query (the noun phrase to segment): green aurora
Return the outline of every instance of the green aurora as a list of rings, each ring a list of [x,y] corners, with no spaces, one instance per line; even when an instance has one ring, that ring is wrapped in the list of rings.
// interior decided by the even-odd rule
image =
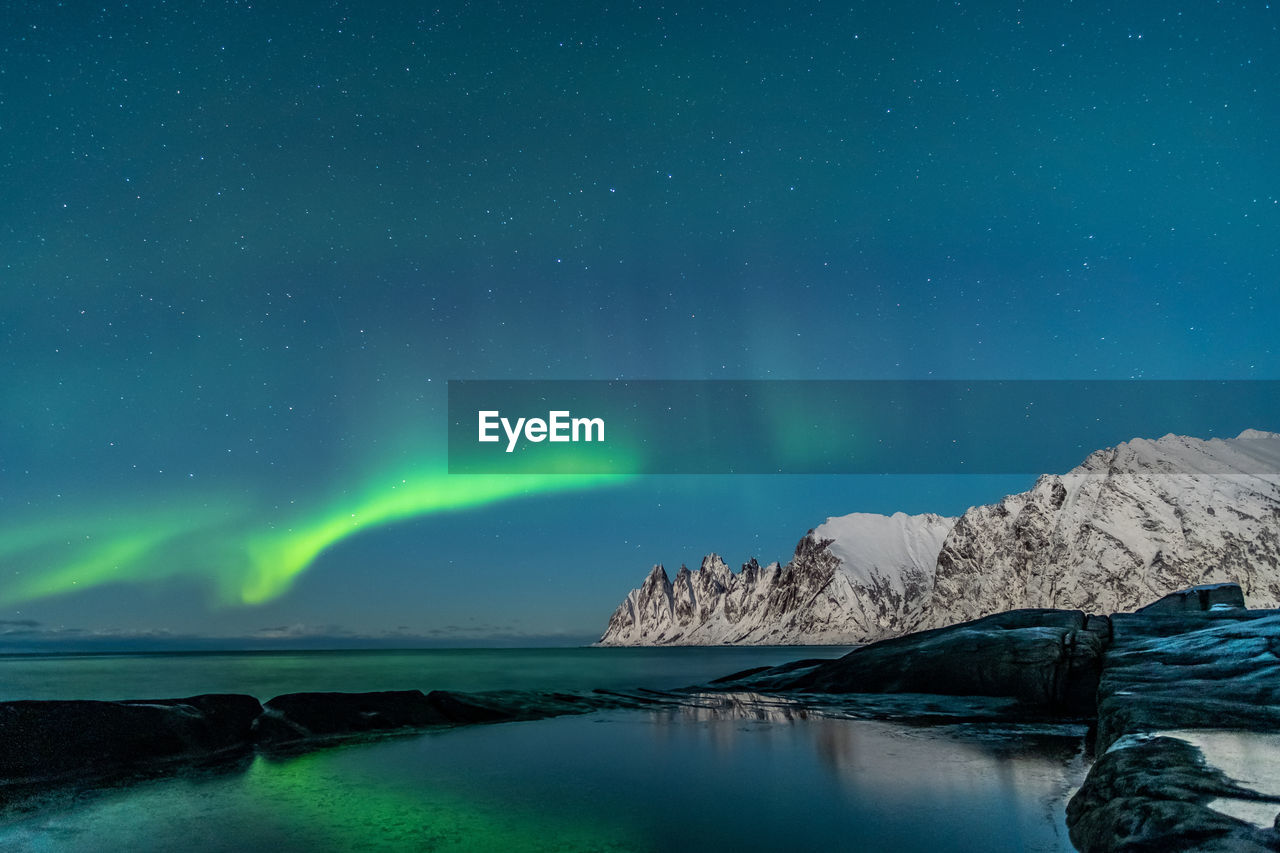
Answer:
[[[296,515],[285,524],[270,523],[257,507],[209,502],[196,511],[175,509],[169,505],[131,507],[110,513],[94,512],[67,519],[25,524],[16,522],[0,530],[0,559],[5,567],[0,587],[0,604],[9,606],[113,583],[141,583],[191,575],[211,582],[214,602],[220,605],[258,605],[279,597],[328,547],[366,530],[418,516],[467,509],[522,497],[604,486],[624,479],[617,475],[449,475],[437,467],[394,478],[377,478],[358,491]]]

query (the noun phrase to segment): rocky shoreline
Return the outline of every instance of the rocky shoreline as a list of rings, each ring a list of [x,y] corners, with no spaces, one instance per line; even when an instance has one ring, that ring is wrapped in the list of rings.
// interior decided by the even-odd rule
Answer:
[[[1174,593],[1134,613],[1099,617],[1076,611],[1038,610],[1013,611],[866,646],[834,661],[809,661],[739,674],[718,682],[725,688],[792,695],[901,692],[1001,697],[1014,701],[1021,713],[1055,717],[1089,716],[1096,720],[1093,747],[1097,759],[1066,814],[1072,842],[1083,853],[1115,851],[1280,851],[1280,771],[1253,771],[1254,779],[1242,780],[1223,770],[1232,752],[1250,748],[1258,765],[1280,769],[1280,610],[1247,610],[1239,586],[1219,583]]]
[[[1280,851],[1280,611],[1252,611],[1239,608],[1210,608],[1189,616],[1172,608],[1113,616],[1113,636],[1104,656],[1098,695],[1097,753],[1099,757],[1067,809],[1072,841],[1081,851],[1144,850]],[[1250,750],[1250,767],[1233,768],[1233,751]]]
[[[38,788],[71,783],[106,781],[139,772],[160,771],[261,751],[307,749],[335,741],[452,726],[531,720],[610,709],[646,707],[663,699],[604,691],[582,694],[506,691],[490,694],[409,690],[355,693],[315,692],[282,694],[262,704],[253,696],[238,694],[207,694],[175,699],[108,701],[86,700],[27,700],[0,702],[0,803]]]
[[[1065,610],[1016,610],[865,646],[835,660],[811,660],[737,673],[688,690],[580,693],[407,691],[285,694],[263,703],[250,695],[214,694],[175,699],[123,701],[14,701],[0,703],[0,804],[42,789],[158,772],[265,751],[306,749],[341,740],[452,726],[527,720],[613,709],[688,706],[707,708],[789,707],[803,714],[894,720],[922,724],[1010,721],[1090,722],[1096,761],[1066,810],[1073,845],[1085,853],[1128,850],[1280,851],[1280,774],[1264,769],[1280,765],[1280,611],[1246,609],[1239,586],[1222,584],[1178,592],[1134,613],[1097,616]]]

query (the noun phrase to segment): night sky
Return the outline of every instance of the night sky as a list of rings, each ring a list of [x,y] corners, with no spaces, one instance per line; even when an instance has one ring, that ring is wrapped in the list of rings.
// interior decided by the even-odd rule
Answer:
[[[855,511],[956,513],[1031,485],[1026,477],[645,477],[625,480],[462,478],[444,473],[446,379],[793,378],[1278,379],[1280,296],[1280,13],[1265,2],[1001,3],[910,2],[749,6],[732,10],[622,4],[144,3],[121,7],[4,3],[0,71],[0,647],[213,637],[266,642],[576,642],[597,637],[620,598],[658,561],[673,569],[715,549],[730,561],[786,559],[799,536],[828,516]]]

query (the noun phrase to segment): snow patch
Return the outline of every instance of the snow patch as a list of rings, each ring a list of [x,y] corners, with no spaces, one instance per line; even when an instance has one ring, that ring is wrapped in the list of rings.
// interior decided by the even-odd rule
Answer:
[[[899,512],[889,516],[866,513],[857,513],[830,518],[813,530],[812,537],[818,540],[833,539],[829,549],[840,561],[840,570],[856,584],[870,589],[884,582],[900,594],[906,591],[906,578],[926,576],[931,579],[938,554],[956,519],[930,514],[912,516]]]

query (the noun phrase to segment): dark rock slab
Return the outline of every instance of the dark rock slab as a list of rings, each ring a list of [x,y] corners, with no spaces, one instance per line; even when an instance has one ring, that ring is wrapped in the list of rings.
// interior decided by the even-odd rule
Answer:
[[[1118,614],[1113,619],[1113,639],[1105,654],[1098,690],[1099,725],[1098,748],[1101,753],[1126,734],[1190,728],[1234,728],[1262,731],[1280,731],[1280,611],[1227,610],[1183,615]]]
[[[454,724],[470,724],[537,720],[560,716],[581,714],[604,710],[648,708],[683,701],[684,695],[651,691],[626,692],[597,690],[590,693],[576,693],[533,691],[499,691],[476,693],[463,693],[437,690],[427,694],[428,700]]]
[[[1202,585],[1171,593],[1152,603],[1135,611],[1135,615],[1177,615],[1210,611],[1215,608],[1245,608],[1245,601],[1241,587],[1233,582],[1220,584]]]
[[[795,664],[747,674],[737,681],[720,681],[716,686],[728,689],[746,684],[755,690],[838,694],[849,693],[910,693],[961,696],[1009,697],[1030,705],[1088,715],[1092,714],[1102,651],[1109,635],[1109,621],[1077,611],[1037,609],[1012,611],[969,622],[887,640],[860,648],[834,661],[807,662],[801,671]]]
[[[714,685],[738,682],[766,672],[770,677],[774,677],[801,670],[810,670],[830,662],[830,658],[821,658],[819,659],[802,659],[774,666],[759,666],[740,671],[714,679],[708,683]]]
[[[442,726],[524,721],[609,709],[649,707],[654,704],[669,704],[673,698],[648,697],[631,694],[598,692],[583,694],[531,691],[498,691],[483,693],[465,693],[437,690],[428,693],[413,690],[361,693],[323,692],[285,694],[267,701],[262,716],[253,724],[256,742],[266,745],[292,744],[313,739],[323,739]]]
[[[308,692],[284,694],[268,701],[263,707],[263,713],[253,726],[256,740],[263,743],[275,743],[319,737],[359,734],[452,723],[421,690],[353,693],[335,692]]]
[[[202,758],[248,748],[250,729],[263,708],[255,697],[235,694],[208,694],[179,699],[112,701],[25,700],[0,703],[0,780],[28,782],[76,778],[89,778],[175,760]]]
[[[1209,806],[1216,796],[1275,803],[1280,813],[1280,799],[1275,792],[1253,792],[1228,779],[1197,746],[1161,732],[1181,733],[1188,738],[1203,730],[1238,730],[1251,733],[1280,732],[1280,612],[1242,610],[1229,584],[1180,592],[1136,613],[1112,616],[1112,640],[1105,653],[1098,691],[1097,750],[1101,755],[1067,809],[1072,842],[1085,853],[1139,850],[1220,851],[1280,851],[1280,832],[1237,819]]]

